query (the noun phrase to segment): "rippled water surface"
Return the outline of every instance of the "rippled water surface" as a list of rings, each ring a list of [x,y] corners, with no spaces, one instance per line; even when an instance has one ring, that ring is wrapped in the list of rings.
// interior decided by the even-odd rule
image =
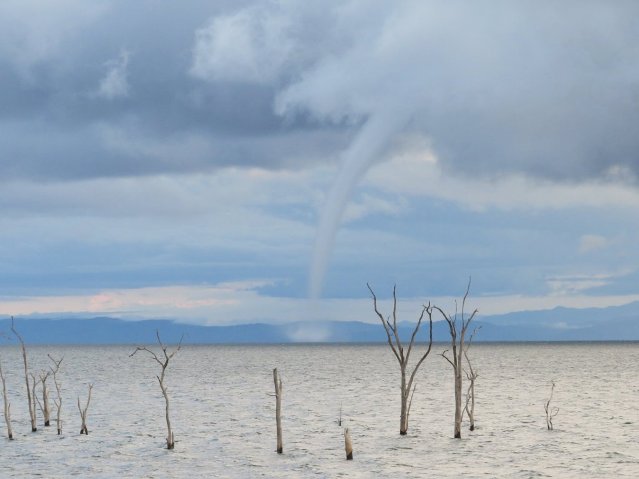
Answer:
[[[183,346],[167,373],[176,443],[175,451],[164,450],[164,405],[156,377],[158,365],[146,356],[129,357],[132,347],[30,347],[29,352],[34,368],[46,367],[46,353],[65,357],[60,375],[63,385],[63,436],[56,436],[55,427],[39,428],[37,433],[30,432],[19,350],[12,346],[0,349],[11,398],[15,440],[1,442],[2,477],[252,477],[501,477],[505,478],[554,477],[639,477],[639,344],[476,344],[470,352],[480,376],[477,381],[476,430],[470,433],[465,424],[463,440],[452,440],[453,410],[452,369],[440,355],[444,345],[437,345],[419,371],[408,436],[399,437],[399,368],[387,345]],[[284,455],[276,455],[272,367],[278,367],[283,379]],[[76,396],[86,397],[86,383],[94,383],[93,397],[88,414],[89,437],[79,435],[80,424]],[[553,431],[546,431],[543,406],[553,378],[556,384],[554,404],[560,408]],[[355,461],[344,461],[342,429],[337,424],[340,407],[353,440]]]

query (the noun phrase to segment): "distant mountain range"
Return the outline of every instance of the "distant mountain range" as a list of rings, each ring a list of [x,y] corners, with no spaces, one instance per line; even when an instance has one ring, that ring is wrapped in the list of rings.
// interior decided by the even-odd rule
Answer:
[[[260,323],[225,326],[200,326],[168,320],[124,320],[105,317],[54,319],[16,318],[16,326],[28,344],[137,344],[155,342],[155,331],[159,330],[164,342],[177,342],[184,334],[184,342],[189,344],[334,342],[357,343],[387,341],[384,331],[380,323],[322,321],[281,324]],[[503,315],[478,317],[473,324],[481,329],[476,336],[475,341],[586,341],[609,340],[639,340],[639,302],[617,307],[581,309],[557,308],[550,310],[511,313]],[[447,324],[437,320],[433,325],[433,337],[435,341],[449,341]],[[414,323],[400,323],[400,333],[406,338],[410,337]],[[1,319],[0,331],[10,338],[10,319]],[[418,337],[421,342],[428,339],[428,325],[424,323]]]

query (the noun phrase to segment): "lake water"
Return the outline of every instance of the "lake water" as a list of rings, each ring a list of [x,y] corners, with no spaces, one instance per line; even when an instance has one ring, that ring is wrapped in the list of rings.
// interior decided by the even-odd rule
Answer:
[[[133,477],[137,478],[258,477],[465,477],[510,478],[553,477],[568,478],[639,477],[639,343],[612,344],[475,344],[470,352],[479,375],[476,384],[476,430],[470,433],[465,423],[462,440],[453,439],[453,370],[439,354],[445,347],[437,344],[419,372],[407,436],[399,436],[399,367],[386,345],[186,346],[177,354],[167,373],[176,445],[173,451],[165,450],[164,402],[155,377],[159,366],[147,356],[129,357],[131,347],[30,347],[28,351],[34,368],[46,367],[46,353],[65,357],[60,375],[63,387],[63,436],[56,436],[55,426],[44,429],[39,411],[38,432],[30,433],[20,352],[16,347],[0,348],[11,397],[15,441],[1,441],[2,477]],[[276,455],[272,367],[278,367],[283,380],[283,419],[284,455]],[[89,436],[79,436],[80,420],[76,402],[78,394],[85,399],[87,382],[95,384],[88,414]],[[560,408],[553,431],[546,430],[543,405],[550,391],[550,380],[557,382],[553,404]],[[351,429],[355,461],[345,461],[342,428],[336,425],[341,404],[345,425]]]

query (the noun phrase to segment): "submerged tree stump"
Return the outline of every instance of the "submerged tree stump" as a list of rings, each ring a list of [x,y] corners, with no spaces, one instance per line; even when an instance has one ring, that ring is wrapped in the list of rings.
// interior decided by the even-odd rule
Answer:
[[[353,452],[352,443],[349,431],[348,427],[347,429],[346,427],[344,431],[345,447],[346,459],[349,460],[353,460]]]

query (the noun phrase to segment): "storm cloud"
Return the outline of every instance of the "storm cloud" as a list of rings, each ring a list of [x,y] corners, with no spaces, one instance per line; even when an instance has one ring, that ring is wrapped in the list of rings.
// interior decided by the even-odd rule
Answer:
[[[634,179],[638,173],[639,125],[639,34],[634,24],[639,8],[634,2],[461,2],[287,2],[198,2],[161,6],[104,0],[90,3],[67,0],[44,5],[33,2],[3,2],[0,13],[0,94],[2,135],[0,169],[3,178],[73,178],[206,171],[228,165],[302,169],[323,161],[335,161],[368,118],[400,113],[411,119],[404,128],[427,136],[442,165],[457,174],[490,175],[518,172],[562,181],[596,177]]]
[[[412,117],[410,128],[427,136],[443,165],[461,174],[488,175],[518,172],[559,180],[631,174],[634,178],[639,170],[639,131],[639,32],[632,21],[639,12],[639,6],[630,2],[563,2],[559,5],[543,2],[446,2],[430,1],[371,4],[357,1],[341,8],[337,25],[353,33],[339,52],[331,51],[302,73],[301,78],[284,89],[277,98],[279,112],[309,111],[323,121],[391,116],[399,110]]]

